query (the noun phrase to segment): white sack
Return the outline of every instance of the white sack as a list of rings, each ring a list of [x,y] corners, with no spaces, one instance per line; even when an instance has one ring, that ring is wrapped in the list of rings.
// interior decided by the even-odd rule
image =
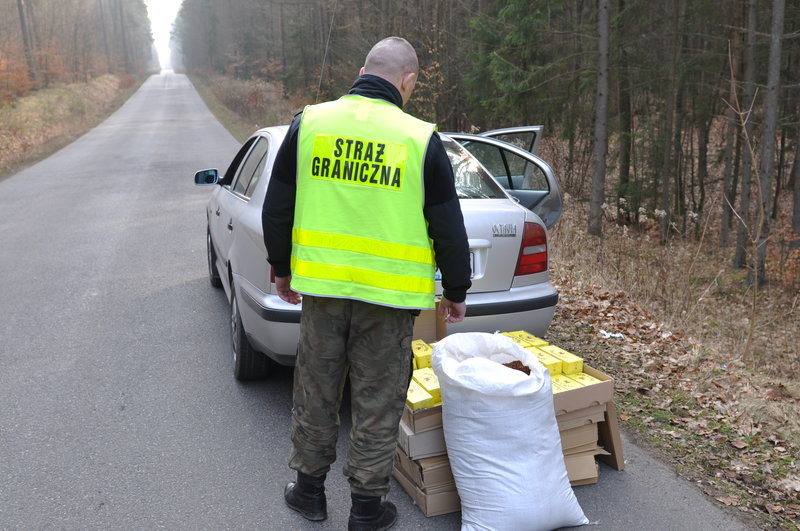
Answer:
[[[569,484],[553,407],[550,377],[535,356],[501,334],[459,333],[448,336],[436,343],[432,357],[433,368],[439,379],[443,404],[443,423],[447,451],[462,506],[462,531],[485,530],[510,531],[549,530],[588,523]],[[501,365],[518,359],[532,370],[530,375]]]

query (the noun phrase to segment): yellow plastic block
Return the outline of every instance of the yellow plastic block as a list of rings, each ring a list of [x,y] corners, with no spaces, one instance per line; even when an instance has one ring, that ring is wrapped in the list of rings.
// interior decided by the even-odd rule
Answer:
[[[413,379],[410,383],[407,394],[406,403],[410,409],[414,410],[433,407],[435,405],[434,398]]]
[[[575,380],[564,374],[560,374],[550,377],[554,385],[558,385],[569,390],[583,387],[583,385]]]
[[[430,367],[432,366],[431,360],[431,356],[433,349],[431,345],[422,340],[412,340],[412,350],[414,357],[414,365],[415,369],[420,369]]]
[[[438,378],[432,368],[421,368],[423,369],[418,369],[413,372],[413,380],[417,382],[420,386],[432,396],[434,400],[434,405],[437,405],[441,403],[441,392]]]
[[[547,346],[539,347],[540,349],[562,361],[562,373],[569,374],[579,373],[583,372],[583,359],[565,350],[553,345],[549,345]]]
[[[562,374],[562,362],[561,360],[550,355],[536,347],[527,347],[526,349],[534,354],[538,360],[548,371],[552,375]]]
[[[597,383],[601,383],[601,380],[590,375],[582,372],[583,373],[578,373],[570,374],[569,377],[584,386],[592,385]]]

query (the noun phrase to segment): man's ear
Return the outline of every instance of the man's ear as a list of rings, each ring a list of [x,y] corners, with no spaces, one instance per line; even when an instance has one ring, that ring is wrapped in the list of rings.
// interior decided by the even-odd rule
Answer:
[[[362,66],[359,71],[359,76],[360,76],[364,75],[365,71],[365,67]]]
[[[416,82],[417,74],[412,72],[407,72],[402,75],[401,81],[401,87],[410,94],[414,87]]]

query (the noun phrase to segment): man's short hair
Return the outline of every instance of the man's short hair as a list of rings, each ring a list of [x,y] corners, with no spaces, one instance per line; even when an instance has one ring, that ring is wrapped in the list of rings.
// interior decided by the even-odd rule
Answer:
[[[392,78],[411,72],[418,75],[419,65],[416,53],[412,45],[404,38],[393,36],[381,40],[372,47],[366,58],[364,66],[365,73]]]

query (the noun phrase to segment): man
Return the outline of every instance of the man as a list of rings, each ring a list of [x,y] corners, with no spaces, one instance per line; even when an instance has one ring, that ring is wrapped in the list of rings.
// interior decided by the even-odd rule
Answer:
[[[352,505],[348,525],[349,530],[384,530],[396,521],[396,506],[382,499],[388,492],[399,422],[411,376],[411,343],[414,318],[421,309],[434,308],[434,272],[437,264],[442,273],[443,296],[439,305],[439,316],[452,324],[464,320],[466,290],[471,286],[468,243],[454,182],[453,171],[434,126],[402,112],[415,86],[419,66],[414,48],[404,39],[390,36],[373,46],[350,92],[337,100],[307,107],[294,119],[276,157],[262,216],[265,242],[279,297],[292,305],[304,301],[294,378],[292,434],[293,451],[288,465],[297,472],[297,480],[287,485],[284,494],[287,505],[309,520],[327,519],[324,480],[334,460],[342,392],[349,372],[351,395],[352,427],[344,472],[350,483]]]

